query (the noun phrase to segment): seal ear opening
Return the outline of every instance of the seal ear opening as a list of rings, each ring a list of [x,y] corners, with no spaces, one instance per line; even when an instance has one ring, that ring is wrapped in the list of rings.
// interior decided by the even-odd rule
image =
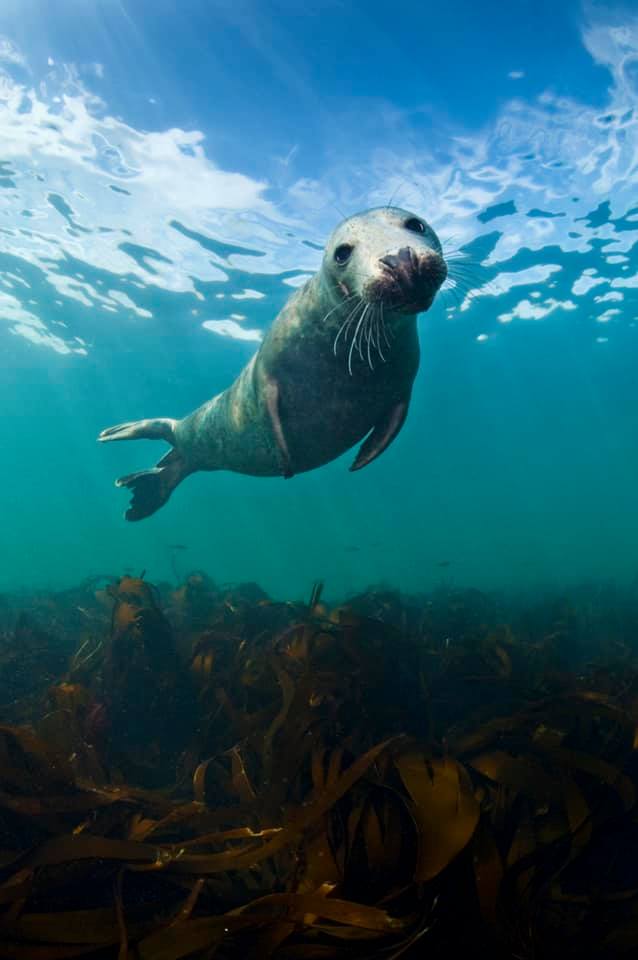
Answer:
[[[136,521],[141,520],[151,515],[167,502],[176,486],[188,475],[189,471],[177,450],[171,450],[153,468],[128,475],[116,480],[116,486],[129,488],[133,494],[130,506],[125,515],[127,521]]]

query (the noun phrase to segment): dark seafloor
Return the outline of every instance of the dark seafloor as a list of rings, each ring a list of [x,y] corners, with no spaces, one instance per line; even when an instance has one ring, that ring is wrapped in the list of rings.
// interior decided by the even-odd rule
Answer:
[[[148,583],[143,577],[95,577],[66,592],[5,594],[0,606],[0,957],[13,960],[232,958],[369,958],[466,957],[487,954],[494,958],[633,957],[638,939],[638,589],[589,584],[554,595],[503,597],[447,586],[417,597],[377,587],[329,609],[318,583],[309,602],[272,601],[257,585],[220,586],[198,571],[176,585]]]

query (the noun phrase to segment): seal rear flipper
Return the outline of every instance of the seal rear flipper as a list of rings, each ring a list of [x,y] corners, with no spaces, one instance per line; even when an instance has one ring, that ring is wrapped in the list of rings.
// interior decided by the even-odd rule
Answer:
[[[354,472],[364,467],[383,453],[399,433],[406,419],[409,406],[409,400],[401,400],[389,409],[373,429],[360,448],[355,460],[349,469]]]
[[[156,467],[125,476],[115,481],[116,486],[129,488],[133,494],[130,506],[125,515],[126,519],[130,521],[138,521],[151,515],[166,503],[174,489],[190,472],[177,450],[172,450],[157,463]]]
[[[104,430],[98,435],[98,440],[102,442],[136,439],[163,439],[170,443],[175,443],[174,430],[177,421],[169,418],[154,418],[120,424]]]

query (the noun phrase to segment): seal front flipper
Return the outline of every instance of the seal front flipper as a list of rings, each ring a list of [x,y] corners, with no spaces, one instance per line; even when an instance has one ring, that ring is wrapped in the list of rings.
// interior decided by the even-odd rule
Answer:
[[[381,420],[377,423],[360,448],[355,460],[349,469],[354,472],[364,467],[379,456],[386,449],[399,433],[405,421],[409,405],[409,400],[403,400],[398,402],[385,413]]]
[[[285,479],[291,478],[294,474],[288,449],[280,417],[279,402],[279,386],[275,379],[266,374],[264,385],[265,400],[282,466],[282,473]]]

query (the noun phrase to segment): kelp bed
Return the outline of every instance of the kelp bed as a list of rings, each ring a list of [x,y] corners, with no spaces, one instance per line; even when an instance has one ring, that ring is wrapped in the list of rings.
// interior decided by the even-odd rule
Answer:
[[[638,947],[637,666],[638,607],[631,598],[589,590],[570,598],[504,605],[473,591],[442,589],[418,599],[376,589],[332,610],[322,603],[319,584],[308,603],[273,603],[254,585],[219,589],[203,574],[194,574],[178,589],[152,586],[140,577],[97,578],[65,593],[5,598],[0,610],[0,957],[14,960],[232,958],[330,960],[342,958],[459,957],[487,950],[493,958],[618,957]]]

